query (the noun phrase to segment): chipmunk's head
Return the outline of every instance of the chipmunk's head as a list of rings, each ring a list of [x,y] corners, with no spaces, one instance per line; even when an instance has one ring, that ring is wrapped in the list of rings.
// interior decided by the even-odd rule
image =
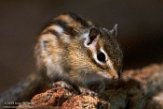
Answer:
[[[100,28],[92,27],[88,33],[89,34],[84,34],[86,35],[85,37],[84,46],[88,49],[92,59],[91,59],[96,65],[99,69],[103,69],[101,71],[97,72],[98,74],[103,76],[107,78],[114,79],[120,78],[119,77],[122,67],[122,52],[120,48],[116,39],[117,35],[117,24],[113,27],[112,31],[111,29],[110,31],[104,28]]]
[[[75,63],[76,67],[74,68],[79,68],[80,65],[81,66],[80,69],[81,69],[79,74],[82,76],[84,75],[86,79],[87,78],[91,77],[92,78],[86,80],[89,80],[93,78],[93,76],[99,77],[98,76],[109,79],[118,79],[121,72],[122,66],[122,61],[123,55],[118,43],[116,39],[117,33],[117,25],[115,25],[112,30],[108,30],[104,28],[98,27],[93,27],[89,28],[86,32],[84,32],[82,36],[83,38],[82,42],[83,44],[83,48],[82,46],[80,51],[80,47],[77,48],[79,52],[73,55],[73,56],[77,58],[71,63]]]

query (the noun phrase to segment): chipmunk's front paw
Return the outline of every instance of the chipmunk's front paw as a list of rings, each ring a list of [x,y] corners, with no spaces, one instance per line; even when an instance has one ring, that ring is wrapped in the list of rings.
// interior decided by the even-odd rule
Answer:
[[[67,89],[73,89],[72,86],[64,81],[59,81],[52,84],[53,89],[54,88],[61,87]]]
[[[80,87],[81,94],[85,95],[96,96],[97,96],[97,93],[86,88]]]

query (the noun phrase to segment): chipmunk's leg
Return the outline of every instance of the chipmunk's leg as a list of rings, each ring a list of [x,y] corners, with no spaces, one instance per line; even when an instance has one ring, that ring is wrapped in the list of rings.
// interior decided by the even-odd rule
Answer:
[[[97,96],[97,93],[89,89],[84,87],[80,87],[80,90],[81,94],[85,95],[96,96]]]
[[[81,94],[81,92],[79,86],[73,82],[67,79],[63,79],[61,80],[60,80],[53,82],[52,87],[56,88],[57,87],[63,87],[63,88],[75,91],[77,94]]]

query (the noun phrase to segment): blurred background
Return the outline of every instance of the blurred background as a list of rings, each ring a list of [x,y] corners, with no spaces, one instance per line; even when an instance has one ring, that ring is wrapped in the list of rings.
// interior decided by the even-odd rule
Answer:
[[[44,26],[52,17],[56,16],[61,13],[69,11],[74,12],[96,23],[109,29],[111,29],[115,23],[119,24],[119,29],[118,40],[124,52],[124,69],[142,68],[144,66],[154,63],[159,63],[163,62],[163,0],[79,0],[28,0],[0,0],[0,93],[24,78],[29,74],[35,71],[35,67],[33,54],[33,50],[36,39],[38,34]]]

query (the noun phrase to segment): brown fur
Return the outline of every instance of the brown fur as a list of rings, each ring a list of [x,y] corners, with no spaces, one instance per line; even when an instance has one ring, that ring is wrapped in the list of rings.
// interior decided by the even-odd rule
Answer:
[[[38,69],[41,70],[42,68],[46,68],[47,74],[49,78],[53,79],[59,76],[64,78],[68,78],[71,81],[78,81],[79,83],[86,84],[85,82],[90,80],[92,79],[94,75],[100,75],[95,78],[103,78],[103,74],[97,73],[100,72],[107,72],[108,76],[112,77],[117,76],[117,73],[120,68],[121,70],[121,59],[122,61],[121,51],[117,43],[113,37],[114,36],[109,36],[108,33],[100,28],[98,29],[102,32],[101,33],[96,45],[96,48],[97,52],[100,48],[104,48],[109,47],[105,50],[107,54],[111,59],[110,63],[111,62],[114,66],[117,69],[110,68],[107,64],[101,65],[100,65],[94,60],[93,56],[92,51],[84,46],[84,41],[86,40],[82,38],[82,34],[89,32],[90,28],[95,27],[92,23],[85,20],[73,14],[63,14],[53,19],[55,24],[51,24],[50,27],[46,27],[43,31],[43,34],[40,35],[37,43],[35,49],[35,54],[37,62]],[[74,29],[77,33],[72,37],[70,33],[66,33],[72,31],[70,30],[74,31]],[[52,26],[56,26],[57,28],[61,28],[61,30],[56,29],[51,27]],[[89,77],[88,75],[93,75]],[[63,33],[62,31],[63,28]]]

